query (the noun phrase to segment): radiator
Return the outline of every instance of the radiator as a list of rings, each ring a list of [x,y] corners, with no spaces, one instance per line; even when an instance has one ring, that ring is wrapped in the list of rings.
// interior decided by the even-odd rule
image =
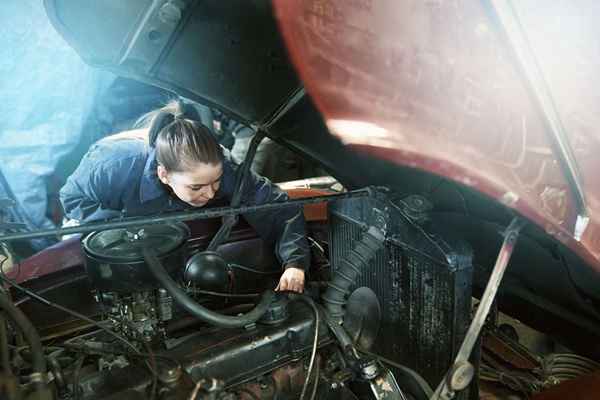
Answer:
[[[382,313],[382,323],[376,342],[374,351],[415,370],[435,389],[447,371],[462,342],[470,321],[472,270],[472,253],[468,245],[452,235],[445,234],[432,223],[421,224],[413,223],[385,196],[379,194],[378,198],[359,198],[342,200],[329,204],[330,238],[330,255],[332,267],[334,271],[340,259],[350,250],[362,231],[370,225],[374,218],[384,219],[387,227],[386,243],[371,266],[361,274],[355,287],[366,286],[373,290],[379,299]],[[462,393],[456,398],[469,399],[469,393]]]

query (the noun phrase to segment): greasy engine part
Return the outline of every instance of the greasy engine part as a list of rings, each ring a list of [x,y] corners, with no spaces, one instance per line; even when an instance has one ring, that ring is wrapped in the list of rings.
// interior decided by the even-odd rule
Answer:
[[[32,361],[31,366],[32,371],[29,376],[29,380],[33,386],[33,391],[32,396],[41,400],[50,399],[51,393],[47,383],[47,367],[39,334],[31,322],[11,301],[7,293],[0,289],[0,311],[19,329],[21,334],[25,337],[26,341],[30,348]],[[12,375],[11,366],[6,364],[9,358],[5,357],[3,364],[4,373],[0,375],[0,380],[10,382]],[[2,319],[3,341],[6,339],[5,335],[4,319]],[[8,350],[7,342],[5,348],[0,349],[5,355]],[[10,385],[6,385],[7,393]]]
[[[148,266],[150,271],[154,277],[177,303],[192,315],[212,325],[221,327],[230,328],[242,327],[253,324],[264,315],[274,297],[274,293],[269,290],[264,292],[255,308],[246,314],[235,316],[227,316],[211,310],[199,304],[187,294],[185,290],[178,285],[169,275],[162,265],[158,258],[151,249],[147,248],[143,251],[145,260]]]
[[[585,400],[597,400],[600,392],[600,371],[594,373],[584,375],[572,380],[568,380],[541,392],[533,396],[530,400],[564,400],[568,399]]]
[[[600,371],[600,363],[575,354],[565,353],[553,353],[544,358],[543,363],[543,370],[545,379],[547,383],[554,384],[562,382],[566,380],[578,378],[578,377],[595,372]]]
[[[539,391],[543,386],[542,365],[540,358],[529,352],[526,348],[510,338],[497,329],[497,330],[485,332],[482,341],[482,356],[479,377],[480,381],[490,382],[497,385],[501,385],[521,394],[526,396],[530,396],[534,393]]]
[[[254,381],[239,385],[229,390],[229,392],[235,393],[240,400],[268,399],[293,398],[299,396],[303,385],[307,378],[307,372],[304,360],[298,360],[262,376]],[[317,365],[321,362],[317,359]]]
[[[484,350],[491,353],[513,368],[530,371],[537,369],[541,369],[541,364],[539,359],[520,344],[498,330],[496,331],[490,331],[485,333],[482,340],[482,346]]]
[[[472,273],[472,252],[469,246],[454,234],[449,234],[433,221],[427,222],[427,218],[410,219],[400,206],[402,201],[395,200],[381,191],[367,198],[341,200],[329,204],[330,238],[330,255],[332,266],[336,269],[367,227],[380,223],[385,223],[387,233],[384,245],[377,253],[367,271],[363,271],[353,288],[363,286],[370,288],[377,296],[382,306],[382,321],[373,352],[386,355],[391,360],[407,366],[423,376],[431,386],[436,387],[446,372],[457,352],[467,330],[470,319]],[[461,394],[460,399],[468,399],[468,394]],[[425,223],[420,226],[416,221]]]
[[[159,384],[159,392],[166,398],[181,399],[188,397],[194,386],[191,382],[214,379],[223,382],[223,390],[233,391],[242,384],[273,375],[282,374],[278,388],[285,388],[285,376],[293,376],[293,381],[286,385],[296,392],[299,382],[305,382],[294,371],[300,362],[303,370],[310,356],[314,337],[314,316],[310,308],[299,302],[291,302],[288,319],[278,324],[257,324],[251,327],[237,329],[207,328],[197,331],[188,337],[177,347],[168,351],[157,351],[155,356],[158,361],[159,377],[166,375]],[[136,365],[129,366],[87,374],[81,377],[81,385],[84,390],[84,400],[112,398],[145,398],[146,392],[152,384],[151,373]],[[333,342],[324,328],[320,332],[318,345],[322,347]],[[160,373],[165,368],[173,368],[173,363],[167,360],[177,360],[181,365],[182,369],[181,373]],[[91,353],[97,348],[100,355],[102,346],[88,336],[87,341]],[[289,368],[289,371],[275,372],[280,368]],[[186,389],[184,397],[180,391],[182,385]]]
[[[101,302],[104,306],[109,319],[113,324],[113,326],[125,336],[139,341],[148,342],[157,336],[162,329],[165,322],[171,319],[172,315],[172,300],[163,288],[153,291],[137,291],[129,294],[111,293],[99,293],[96,295],[97,301]]]

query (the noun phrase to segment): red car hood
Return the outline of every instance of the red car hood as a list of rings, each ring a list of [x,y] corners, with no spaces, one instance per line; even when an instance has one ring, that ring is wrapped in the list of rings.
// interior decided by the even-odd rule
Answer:
[[[584,258],[594,268],[600,272],[600,182],[593,177],[600,168],[600,136],[595,130],[600,118],[597,72],[600,65],[600,27],[595,20],[600,13],[600,3],[587,0],[568,2],[543,2],[539,0],[508,2],[393,0],[273,0],[275,12],[290,55],[307,89],[323,115],[330,130],[348,145],[399,164],[423,169],[452,179],[495,198],[533,221]]]

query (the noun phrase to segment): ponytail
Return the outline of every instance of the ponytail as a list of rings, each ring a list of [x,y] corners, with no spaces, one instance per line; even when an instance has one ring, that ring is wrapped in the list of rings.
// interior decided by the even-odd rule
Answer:
[[[181,100],[174,100],[161,108],[145,115],[136,122],[135,127],[148,127],[148,141],[150,146],[155,148],[157,161],[169,171],[184,171],[188,170],[198,163],[216,164],[222,162],[223,156],[221,148],[209,129],[197,121],[185,118],[185,106]]]

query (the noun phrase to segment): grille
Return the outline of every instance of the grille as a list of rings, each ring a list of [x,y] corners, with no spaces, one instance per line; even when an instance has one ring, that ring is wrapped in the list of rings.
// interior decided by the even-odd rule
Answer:
[[[400,215],[389,212],[386,244],[376,257],[374,263],[359,276],[356,287],[366,286],[373,290],[379,299],[382,312],[382,324],[375,346],[375,351],[415,370],[434,388],[438,385],[454,358],[465,335],[470,319],[470,312],[472,267],[470,249],[463,243],[437,235],[426,235],[420,230],[407,223]],[[333,270],[352,247],[369,221],[370,210],[374,208],[383,209],[387,207],[374,200],[361,198],[340,201],[330,205],[330,253]],[[467,399],[469,393],[464,393],[456,398]]]

